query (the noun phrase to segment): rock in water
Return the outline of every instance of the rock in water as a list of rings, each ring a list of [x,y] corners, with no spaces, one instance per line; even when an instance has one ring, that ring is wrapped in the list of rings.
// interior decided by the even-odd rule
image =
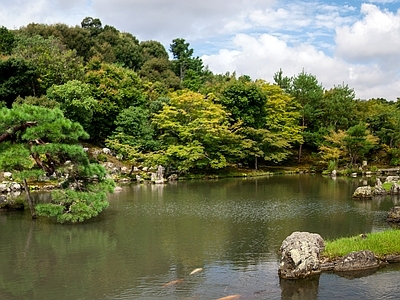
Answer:
[[[334,271],[339,272],[355,271],[371,269],[379,267],[379,262],[376,258],[373,252],[368,250],[363,250],[361,251],[352,252],[338,260],[334,269]]]
[[[396,223],[400,223],[400,206],[395,206],[388,212],[387,219],[388,222]]]
[[[363,187],[358,187],[353,194],[353,198],[372,198],[373,191],[371,187],[369,186],[361,186]]]
[[[278,273],[281,278],[288,279],[297,279],[302,278],[321,273],[320,262],[320,253],[324,250],[325,246],[323,238],[318,234],[306,232],[294,232],[284,240],[280,248],[281,255],[281,259]]]

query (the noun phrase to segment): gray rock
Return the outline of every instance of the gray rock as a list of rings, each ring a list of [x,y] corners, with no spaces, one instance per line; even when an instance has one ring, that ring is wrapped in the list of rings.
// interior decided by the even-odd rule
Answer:
[[[280,248],[281,258],[278,273],[281,278],[288,279],[298,279],[321,273],[320,262],[320,253],[324,250],[325,246],[323,238],[318,234],[303,232],[294,232],[284,240]]]
[[[23,188],[22,187],[19,183],[12,183],[10,186],[10,190],[13,191],[19,191]]]
[[[10,172],[4,172],[3,174],[4,178],[11,178],[12,177],[12,173]]]
[[[107,155],[111,155],[111,150],[108,148],[104,148],[103,147],[102,152]]]
[[[121,192],[122,191],[122,187],[118,186],[117,185],[114,189],[114,192]]]
[[[399,223],[400,223],[400,206],[395,206],[388,212],[387,219],[388,222]]]
[[[178,180],[178,175],[176,174],[172,174],[168,177],[168,181],[173,181]]]
[[[7,192],[8,187],[7,184],[3,183],[0,183],[0,193],[4,193]]]
[[[400,180],[399,177],[400,176],[387,176],[387,179],[386,177],[385,182],[389,183],[392,182],[398,182]]]
[[[392,194],[400,194],[400,186],[397,182],[393,182],[393,186],[392,184],[390,192]]]
[[[336,263],[334,270],[336,272],[341,272],[356,271],[369,269],[378,268],[379,266],[379,262],[372,251],[368,250],[363,250],[361,251],[351,252],[351,253],[339,259]]]
[[[353,198],[372,198],[373,192],[372,188],[369,186],[361,186],[363,187],[358,187],[353,194]]]

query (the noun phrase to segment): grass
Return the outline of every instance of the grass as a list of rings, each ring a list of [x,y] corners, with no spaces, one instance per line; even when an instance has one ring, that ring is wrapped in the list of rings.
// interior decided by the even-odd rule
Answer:
[[[333,259],[346,255],[353,251],[368,250],[372,251],[378,257],[382,258],[386,255],[396,255],[400,254],[400,230],[396,229],[389,230],[352,237],[342,238],[336,240],[330,241],[326,241],[325,249],[321,256]]]

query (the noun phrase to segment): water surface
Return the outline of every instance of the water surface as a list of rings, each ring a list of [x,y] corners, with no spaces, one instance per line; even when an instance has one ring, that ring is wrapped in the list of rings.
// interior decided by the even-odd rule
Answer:
[[[28,212],[0,212],[0,299],[217,299],[224,296],[240,294],[242,299],[398,299],[400,295],[400,267],[396,265],[385,268],[370,276],[350,279],[333,274],[325,274],[306,281],[280,281],[277,275],[279,257],[277,253],[283,239],[295,231],[317,232],[325,239],[330,239],[388,229],[385,219],[387,211],[400,201],[389,196],[373,200],[353,201],[351,196],[356,187],[361,184],[358,180],[325,178],[311,175],[292,175],[259,178],[177,182],[165,185],[135,184],[124,187],[122,192],[109,195],[110,207],[96,219],[84,224],[74,225],[62,225],[43,219],[31,221]],[[201,272],[189,275],[195,268],[202,268]]]

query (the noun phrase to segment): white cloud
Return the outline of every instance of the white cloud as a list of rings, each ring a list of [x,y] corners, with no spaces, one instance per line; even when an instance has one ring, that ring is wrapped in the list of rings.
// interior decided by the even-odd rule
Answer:
[[[350,61],[360,61],[379,60],[383,63],[390,65],[399,61],[398,58],[400,55],[400,9],[396,14],[391,12],[379,9],[377,6],[370,4],[362,4],[361,11],[364,15],[363,19],[356,22],[351,26],[346,26],[337,28],[336,33],[336,41],[337,45],[336,54]]]
[[[206,55],[202,57],[205,64],[209,66],[212,71],[219,73],[231,72],[236,71],[238,75],[250,75],[253,79],[260,78],[273,82],[273,75],[281,68],[286,76],[295,76],[303,70],[316,76],[319,81],[324,87],[328,89],[336,85],[344,83],[355,89],[357,96],[362,99],[376,98],[383,97],[389,100],[395,100],[399,95],[400,80],[398,76],[393,78],[388,78],[386,70],[382,70],[380,64],[365,65],[361,64],[354,64],[346,62],[340,58],[328,56],[313,46],[308,44],[303,44],[295,46],[290,46],[282,40],[269,34],[263,34],[258,37],[254,37],[246,34],[237,34],[233,40],[235,46],[235,50],[221,50],[218,54],[212,55]]]

